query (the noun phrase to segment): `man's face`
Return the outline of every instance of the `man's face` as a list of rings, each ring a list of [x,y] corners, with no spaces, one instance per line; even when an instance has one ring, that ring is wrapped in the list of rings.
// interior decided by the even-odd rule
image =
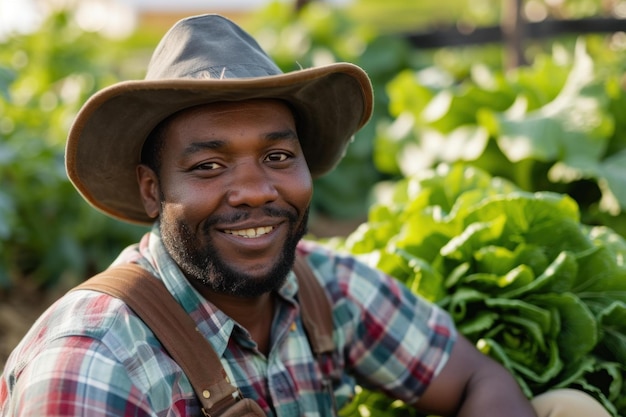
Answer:
[[[293,263],[295,247],[305,232],[308,210],[312,194],[312,180],[297,136],[294,118],[289,108],[282,102],[273,100],[255,100],[243,102],[210,104],[187,110],[177,115],[166,124],[160,172],[158,178],[149,168],[139,169],[139,180],[148,214],[159,215],[161,234],[166,248],[188,278],[202,282],[211,291],[246,297],[256,296],[280,287]]]

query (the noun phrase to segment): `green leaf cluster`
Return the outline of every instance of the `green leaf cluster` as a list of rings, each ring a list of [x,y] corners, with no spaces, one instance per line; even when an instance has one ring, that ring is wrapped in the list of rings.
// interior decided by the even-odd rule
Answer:
[[[570,387],[585,390],[601,401],[613,415],[626,415],[625,393],[626,361],[626,240],[607,227],[590,227],[581,223],[578,205],[567,195],[550,192],[531,193],[520,189],[511,182],[458,162],[410,176],[379,190],[378,202],[372,207],[368,220],[344,240],[334,240],[334,246],[360,256],[367,262],[399,279],[415,292],[438,304],[449,312],[461,333],[470,339],[481,351],[497,360],[510,370],[529,397],[553,388]],[[367,393],[369,402],[377,394]]]
[[[72,187],[66,176],[64,164],[65,139],[71,122],[81,105],[97,90],[118,80],[123,74],[121,67],[116,68],[111,63],[119,62],[123,51],[130,51],[111,41],[77,27],[69,11],[51,14],[37,33],[10,36],[0,46],[0,290],[11,287],[18,280],[29,280],[35,285],[50,286],[60,283],[67,286],[107,266],[123,245],[135,240],[140,229],[107,218],[87,205]]]
[[[623,235],[626,230],[623,213],[626,206],[626,134],[624,112],[626,96],[622,81],[626,61],[620,51],[611,49],[606,38],[586,37],[572,43],[554,44],[551,54],[539,53],[532,65],[509,71],[479,63],[468,64],[468,73],[456,74],[442,65],[420,70],[407,69],[399,73],[387,86],[393,122],[378,127],[374,156],[376,165],[382,172],[404,176],[435,167],[439,163],[467,162],[492,174],[509,179],[525,191],[551,191],[568,194],[576,200],[586,223],[608,225]]]

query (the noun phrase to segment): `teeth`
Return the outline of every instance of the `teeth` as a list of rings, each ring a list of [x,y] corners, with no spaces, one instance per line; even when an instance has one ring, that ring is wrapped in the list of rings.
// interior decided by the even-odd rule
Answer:
[[[270,226],[264,226],[266,227],[251,228],[247,229],[235,230],[225,230],[225,234],[226,233],[247,238],[254,238],[268,233],[274,229]]]

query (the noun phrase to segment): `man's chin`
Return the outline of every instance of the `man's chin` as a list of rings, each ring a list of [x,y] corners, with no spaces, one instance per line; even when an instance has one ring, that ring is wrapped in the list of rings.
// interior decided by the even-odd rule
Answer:
[[[203,286],[213,292],[239,297],[248,298],[252,298],[260,296],[266,293],[277,291],[284,285],[286,279],[286,275],[274,275],[261,277],[244,274],[229,274],[230,279],[222,279],[225,275],[221,275],[219,279],[205,280],[201,281]]]
[[[191,262],[179,260],[178,264],[180,268],[189,279],[194,281],[198,287],[207,289],[212,292],[239,297],[257,297],[266,293],[279,290],[285,282],[287,276],[293,265],[293,254],[284,254],[275,262],[247,266],[242,262],[233,262],[213,257],[211,262]]]

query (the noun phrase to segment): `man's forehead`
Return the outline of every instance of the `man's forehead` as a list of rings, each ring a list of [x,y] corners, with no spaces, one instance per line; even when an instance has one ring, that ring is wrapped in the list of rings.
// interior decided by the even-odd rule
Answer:
[[[174,117],[187,114],[196,113],[204,113],[218,116],[223,115],[227,116],[231,114],[243,111],[248,111],[255,108],[264,109],[270,108],[275,109],[281,108],[292,113],[291,108],[286,102],[276,99],[247,99],[249,100],[233,101],[223,101],[200,104],[196,106],[181,110]]]

